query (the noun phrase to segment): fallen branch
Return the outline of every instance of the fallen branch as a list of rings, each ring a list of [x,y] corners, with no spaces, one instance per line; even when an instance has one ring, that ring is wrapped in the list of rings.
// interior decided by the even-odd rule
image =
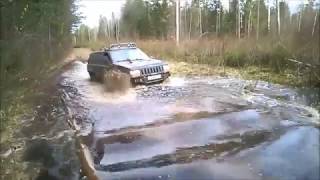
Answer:
[[[304,66],[312,67],[312,65],[308,63],[306,63],[293,59],[289,59],[287,60],[295,63],[296,63],[300,65],[306,65]]]

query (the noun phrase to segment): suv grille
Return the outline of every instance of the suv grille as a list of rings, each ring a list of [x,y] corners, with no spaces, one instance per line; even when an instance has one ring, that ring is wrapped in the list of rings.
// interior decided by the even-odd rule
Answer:
[[[153,66],[155,67],[151,67],[145,68],[140,70],[142,75],[146,75],[153,74],[161,73],[165,70],[163,70],[163,66]]]

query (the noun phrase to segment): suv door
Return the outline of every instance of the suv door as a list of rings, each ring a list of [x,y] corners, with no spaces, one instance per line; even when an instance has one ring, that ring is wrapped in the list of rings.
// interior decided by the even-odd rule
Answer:
[[[106,52],[96,52],[95,53],[91,53],[88,60],[87,70],[92,78],[92,76],[99,79],[104,76],[105,71],[110,69],[112,68],[112,64],[110,59]]]

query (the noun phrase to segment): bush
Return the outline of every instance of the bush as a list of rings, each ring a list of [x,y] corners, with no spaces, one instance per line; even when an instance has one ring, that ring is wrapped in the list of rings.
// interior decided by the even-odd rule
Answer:
[[[234,67],[243,67],[246,63],[248,60],[247,54],[243,52],[227,52],[224,56],[225,65],[227,66]]]
[[[286,48],[283,45],[279,44],[278,45],[274,47],[270,53],[269,60],[269,66],[274,72],[279,73],[283,71],[288,65],[288,60],[290,56],[290,54]]]

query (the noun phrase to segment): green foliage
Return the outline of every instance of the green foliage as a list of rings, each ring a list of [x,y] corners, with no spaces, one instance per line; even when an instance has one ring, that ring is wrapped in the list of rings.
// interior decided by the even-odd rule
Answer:
[[[171,6],[168,0],[164,0],[160,2],[159,0],[152,0],[148,1],[138,0],[128,0],[122,10],[121,25],[122,23],[122,33],[132,37],[137,36],[141,38],[144,38],[153,36],[159,38],[167,38],[169,29],[169,19],[170,13],[169,11]]]
[[[76,12],[77,8],[75,4],[74,0],[22,0],[3,0],[0,5],[1,11],[1,39],[0,43],[1,49],[0,86],[1,98],[1,112],[14,112],[7,109],[15,106],[11,105],[17,98],[17,92],[24,92],[32,84],[38,83],[41,78],[45,76],[48,69],[59,60],[65,56],[72,44],[71,38],[72,31],[79,22],[79,16]]]
[[[248,61],[248,59],[246,53],[242,52],[227,52],[224,56],[225,65],[227,66],[234,67],[243,67]]]
[[[122,18],[122,31],[130,36],[133,36],[138,35],[143,37],[143,35],[146,36],[150,35],[151,26],[151,21],[149,12],[151,9],[149,3],[145,3],[141,0],[128,0],[125,5],[122,11],[123,11]]]
[[[299,61],[303,64],[310,64],[316,67],[320,65],[319,58],[320,58],[319,33],[319,6],[312,1],[306,5],[301,4],[301,6],[296,13],[291,13],[289,8],[288,1],[279,1],[279,16],[281,28],[278,24],[278,10],[274,0],[270,8],[270,24],[268,24],[268,4],[266,0],[230,0],[228,11],[221,6],[221,0],[198,0],[186,1],[181,6],[180,17],[181,23],[180,30],[181,40],[179,48],[174,43],[175,31],[175,1],[171,0],[127,0],[120,19],[120,29],[121,41],[129,40],[127,41],[142,40],[142,48],[154,56],[159,56],[163,58],[174,58],[181,61],[214,65],[222,65],[232,67],[242,67],[255,66],[259,68],[266,68],[276,74],[281,75],[289,70],[290,72],[296,70],[298,65],[287,59],[294,59]],[[116,39],[109,34],[114,34],[114,28],[105,28],[105,23],[110,27],[118,26],[111,20],[101,19],[101,23],[98,26],[99,32],[108,32],[109,36],[105,38],[99,35],[94,36],[94,29],[86,29],[81,27],[78,31],[82,33],[77,34],[77,46],[84,47],[93,47],[97,49],[98,45],[107,42],[112,42]],[[236,32],[239,32],[238,25],[240,20],[240,37],[236,37]],[[313,74],[319,74],[314,68],[310,68]],[[88,38],[88,34],[96,38]],[[318,82],[320,77],[315,76]]]
[[[272,70],[277,73],[281,72],[282,71],[287,68],[288,62],[289,57],[290,59],[290,54],[286,48],[283,45],[279,44],[272,49],[272,50],[269,57],[269,65]]]

